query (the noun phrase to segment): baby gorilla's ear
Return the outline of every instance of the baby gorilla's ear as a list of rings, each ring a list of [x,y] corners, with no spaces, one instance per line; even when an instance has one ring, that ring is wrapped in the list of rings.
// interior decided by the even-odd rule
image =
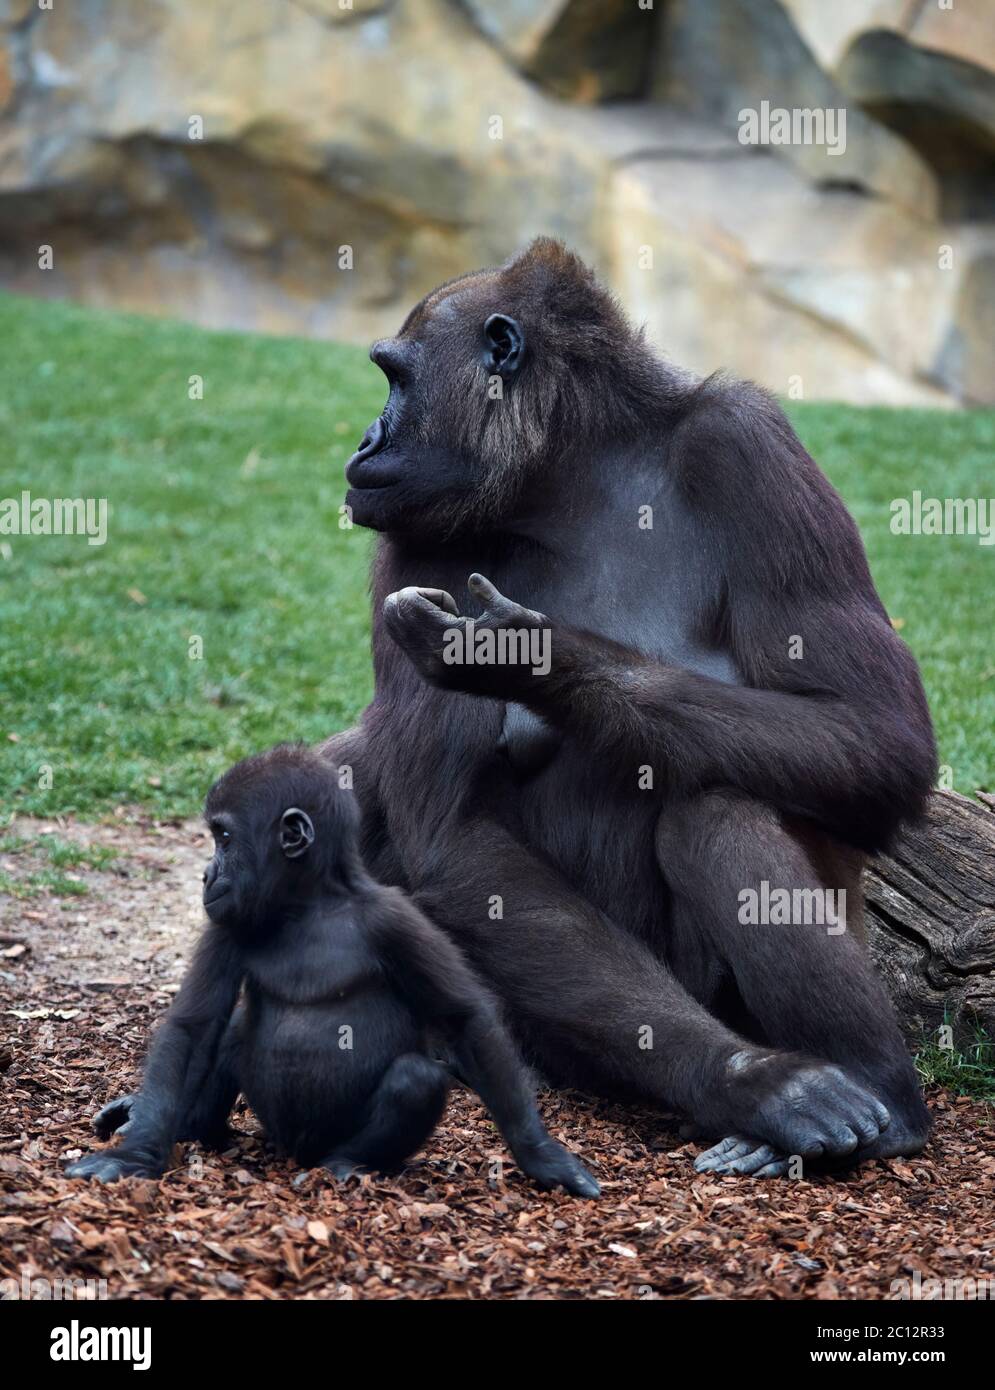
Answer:
[[[290,807],[283,812],[280,824],[280,846],[283,853],[287,858],[298,858],[305,854],[314,841],[315,833],[312,821],[306,812],[296,807]]]

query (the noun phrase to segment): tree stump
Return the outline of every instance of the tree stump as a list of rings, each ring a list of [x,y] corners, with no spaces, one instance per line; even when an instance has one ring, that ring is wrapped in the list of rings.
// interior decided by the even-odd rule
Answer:
[[[914,1048],[946,1022],[951,1026],[957,1044],[974,1041],[979,1024],[995,1039],[995,796],[976,801],[947,790],[934,793],[925,820],[904,832],[891,854],[871,861],[865,875],[865,921],[870,950],[896,1006],[906,1038]]]

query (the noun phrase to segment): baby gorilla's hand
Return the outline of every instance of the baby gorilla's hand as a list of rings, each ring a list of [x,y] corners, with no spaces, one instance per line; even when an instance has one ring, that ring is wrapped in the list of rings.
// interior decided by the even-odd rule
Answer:
[[[135,1114],[137,1098],[134,1094],[127,1094],[107,1103],[98,1111],[93,1120],[93,1128],[98,1138],[104,1141],[109,1140],[114,1133],[125,1135],[131,1129]]]
[[[563,1146],[547,1135],[542,1139],[515,1148],[514,1157],[524,1172],[544,1188],[562,1187],[568,1192],[578,1197],[595,1198],[600,1196],[599,1184],[578,1159]]]
[[[104,1183],[109,1183],[125,1177],[158,1178],[162,1175],[163,1167],[151,1163],[146,1155],[130,1154],[126,1147],[119,1149],[90,1154],[68,1166],[66,1172],[67,1177],[92,1179]]]

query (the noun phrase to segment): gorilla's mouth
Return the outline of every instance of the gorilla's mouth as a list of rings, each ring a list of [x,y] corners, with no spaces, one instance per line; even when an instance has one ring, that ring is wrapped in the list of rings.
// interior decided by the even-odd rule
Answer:
[[[229,895],[231,891],[230,887],[226,886],[210,897],[205,896],[203,899],[203,904],[205,908],[212,907]]]
[[[370,425],[363,437],[358,448],[346,465],[346,478],[350,486],[358,489],[386,487],[397,480],[386,475],[384,468],[370,462],[385,450],[388,440],[388,431],[385,419],[382,415]]]

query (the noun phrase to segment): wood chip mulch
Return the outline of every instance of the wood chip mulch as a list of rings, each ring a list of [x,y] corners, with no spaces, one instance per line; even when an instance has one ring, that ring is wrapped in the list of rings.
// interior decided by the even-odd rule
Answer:
[[[103,1101],[132,1088],[151,1028],[169,1004],[199,924],[199,874],[205,847],[194,825],[156,825],[128,816],[103,826],[18,820],[14,832],[115,847],[119,855],[108,867],[77,870],[85,896],[0,898],[0,1277],[104,1280],[111,1299],[888,1299],[894,1280],[995,1278],[995,1122],[989,1106],[940,1091],[929,1096],[938,1123],[923,1157],[869,1165],[848,1179],[769,1181],[698,1176],[691,1169],[696,1146],[681,1142],[672,1119],[652,1111],[546,1092],[541,1104],[551,1131],[579,1152],[601,1180],[604,1197],[597,1203],[537,1192],[515,1169],[477,1099],[459,1090],[428,1147],[398,1179],[365,1178],[344,1184],[272,1158],[247,1111],[235,1116],[236,1142],[223,1156],[177,1149],[177,1167],[162,1180],[100,1186],[68,1181],[60,1173],[67,1158],[92,1146],[89,1119]],[[25,850],[0,858],[0,868],[17,880],[45,862]]]

